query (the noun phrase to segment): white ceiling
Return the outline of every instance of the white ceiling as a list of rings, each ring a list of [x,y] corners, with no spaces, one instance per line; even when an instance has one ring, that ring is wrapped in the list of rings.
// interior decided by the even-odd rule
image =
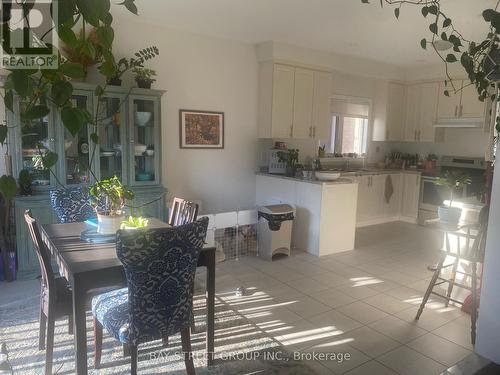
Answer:
[[[434,53],[421,50],[419,40],[429,35],[428,28],[429,20],[424,19],[420,12],[420,7],[408,5],[403,6],[399,21],[395,19],[392,7],[388,6],[381,10],[378,0],[371,0],[371,4],[362,4],[360,0],[137,0],[140,17],[147,21],[170,28],[250,43],[257,43],[270,40],[347,55],[351,55],[403,66],[423,65],[437,62]],[[456,26],[468,39],[482,39],[487,31],[486,25],[481,16],[482,10],[494,7],[498,0],[442,0],[442,9],[453,19]]]

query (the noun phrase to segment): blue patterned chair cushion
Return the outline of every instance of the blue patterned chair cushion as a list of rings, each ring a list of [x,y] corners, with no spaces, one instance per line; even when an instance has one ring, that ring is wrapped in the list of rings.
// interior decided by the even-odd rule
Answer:
[[[51,205],[61,223],[79,222],[96,217],[95,211],[91,204],[88,189],[83,187],[78,187],[76,188],[72,188],[52,190],[50,192],[50,197]]]
[[[120,289],[98,295],[92,299],[92,312],[93,314],[108,332],[121,342],[128,342],[129,325],[128,324],[129,319],[128,306],[128,287]]]
[[[117,255],[124,267],[128,285],[128,294],[123,289],[95,297],[92,302],[92,312],[109,333],[123,343],[135,345],[173,335],[190,324],[192,316],[192,288],[199,255],[205,240],[208,223],[208,218],[203,218],[195,222],[178,227],[132,231],[117,231]]]

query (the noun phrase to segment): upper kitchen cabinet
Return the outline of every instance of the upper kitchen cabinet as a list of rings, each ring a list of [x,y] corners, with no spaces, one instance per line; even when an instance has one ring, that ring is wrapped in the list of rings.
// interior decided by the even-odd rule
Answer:
[[[293,102],[293,113],[292,130],[291,135],[295,138],[305,138],[312,137],[312,114],[313,106],[314,84],[314,72],[310,70],[295,68],[295,78]]]
[[[478,99],[478,95],[475,86],[470,84],[467,80],[454,82],[454,85],[459,92],[454,93],[450,83],[446,88],[444,82],[440,83],[440,92],[438,98],[438,116],[437,123],[466,123],[470,122],[476,124],[485,124],[486,104]],[[447,89],[450,93],[450,96],[445,96],[443,92]]]
[[[407,87],[401,84],[382,81],[377,83],[376,89],[376,93],[374,101],[373,131],[372,136],[373,141],[399,141],[404,139],[405,108],[406,102]]]
[[[319,139],[328,139],[330,136],[331,125],[332,119],[330,111],[330,97],[332,81],[332,76],[329,72],[314,71],[314,86],[313,105],[312,136]]]
[[[436,120],[439,86],[437,82],[429,82],[431,83],[414,84],[408,86],[406,105],[406,112],[403,136],[404,141],[416,142],[420,141],[425,142],[434,142],[440,139],[434,127]]]
[[[259,137],[264,138],[328,138],[330,126],[329,102],[331,83],[331,74],[326,72],[302,68],[270,62],[260,63],[259,80]]]

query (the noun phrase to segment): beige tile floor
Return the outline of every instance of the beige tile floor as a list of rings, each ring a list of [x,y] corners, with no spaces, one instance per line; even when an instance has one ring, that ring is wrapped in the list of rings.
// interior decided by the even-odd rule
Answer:
[[[442,301],[433,297],[418,323],[413,320],[431,275],[426,267],[438,259],[443,234],[415,225],[397,222],[362,228],[357,231],[356,250],[319,258],[297,251],[289,257],[282,257],[271,262],[252,256],[219,264],[216,283],[218,296],[229,302],[233,307],[290,350],[306,353],[350,353],[351,358],[337,361],[319,361],[314,368],[325,374],[374,375],[378,374],[423,375],[439,374],[471,353],[469,316],[452,306],[445,308]],[[246,287],[248,295],[236,297],[233,290],[240,285]]]

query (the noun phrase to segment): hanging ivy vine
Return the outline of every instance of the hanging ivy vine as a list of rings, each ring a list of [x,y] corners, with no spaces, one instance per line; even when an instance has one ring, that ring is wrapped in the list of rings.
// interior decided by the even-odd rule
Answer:
[[[473,41],[466,39],[462,33],[456,28],[451,17],[443,10],[441,0],[379,0],[380,6],[389,5],[394,7],[394,15],[398,20],[405,7],[419,7],[421,15],[429,21],[428,30],[429,36],[420,39],[420,47],[424,49],[432,49],[444,64],[446,77],[444,95],[448,96],[463,89],[463,87],[456,87],[454,80],[449,72],[449,64],[460,63],[465,71],[470,81],[470,85],[474,85],[477,91],[479,100],[483,101],[488,98],[495,99],[497,91],[494,83],[500,79],[500,55],[499,50],[500,14],[497,10],[500,2],[497,2],[494,9],[486,9],[482,12],[482,16],[487,25],[488,29],[485,33],[485,39],[481,41]],[[441,40],[449,42],[451,51],[447,52],[441,51],[436,48],[436,40]],[[371,2],[368,0],[360,0],[364,5]]]

